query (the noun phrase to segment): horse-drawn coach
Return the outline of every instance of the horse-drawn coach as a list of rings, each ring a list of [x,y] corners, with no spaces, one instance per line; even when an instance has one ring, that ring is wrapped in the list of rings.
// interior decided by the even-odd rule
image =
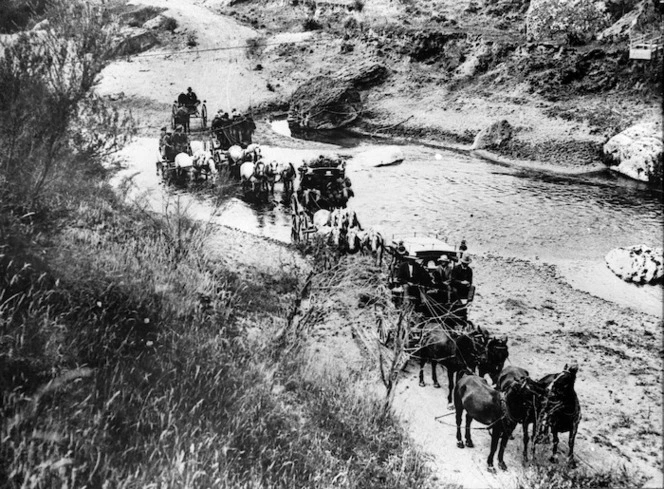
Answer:
[[[353,195],[350,179],[346,176],[345,163],[342,159],[321,156],[311,161],[305,162],[299,169],[299,184],[297,189],[291,197],[292,237],[296,242],[308,239],[309,235],[317,231],[313,221],[314,214],[320,210],[332,211],[334,209],[346,208],[347,202]]]
[[[252,136],[256,126],[251,116],[240,115],[236,114],[232,118],[225,114],[217,114],[211,124],[210,143],[215,164],[220,167],[226,163],[231,174],[239,181],[240,175],[239,169],[241,164],[247,160],[247,154],[245,150],[252,144]],[[235,146],[241,151],[228,151]]]
[[[172,104],[171,123],[171,128],[174,129],[179,124],[183,125],[185,132],[190,132],[190,119],[196,118],[201,120],[201,130],[205,130],[207,127],[207,120],[208,114],[205,100],[200,104],[190,104],[177,100]]]
[[[462,325],[467,320],[467,306],[474,300],[475,288],[473,284],[456,281],[453,271],[463,261],[469,261],[468,257],[464,257],[464,247],[453,246],[435,236],[409,236],[386,246],[386,250],[391,257],[389,265],[388,286],[391,290],[393,301],[398,307],[410,303],[416,311],[428,318],[443,318],[448,322],[457,322]]]

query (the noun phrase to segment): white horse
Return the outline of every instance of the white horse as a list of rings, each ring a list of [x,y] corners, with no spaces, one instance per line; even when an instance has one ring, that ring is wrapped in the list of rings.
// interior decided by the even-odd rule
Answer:
[[[355,211],[348,209],[340,209],[339,217],[340,221],[339,226],[345,229],[350,229],[348,228],[356,227],[362,230],[362,226],[360,224]]]
[[[326,226],[330,227],[331,222],[330,219],[331,213],[327,210],[318,210],[313,217],[313,223],[316,229]]]
[[[228,151],[228,155],[232,162],[232,164],[238,164],[244,160],[245,155],[245,151],[238,145],[232,145]]]
[[[265,173],[268,185],[271,193],[274,193],[274,187],[277,180],[280,174],[278,161],[273,160],[266,164],[265,169]]]
[[[250,187],[252,192],[256,192],[257,187],[259,191],[267,191],[267,182],[265,170],[266,166],[262,161],[255,162],[257,163],[249,162],[242,163],[240,167],[240,176],[243,187],[246,191]]]
[[[382,262],[385,246],[384,238],[378,229],[374,228],[370,228],[365,232],[364,245],[372,254],[377,261],[378,265],[382,265]]]
[[[180,153],[175,156],[174,161],[176,168],[184,169],[188,169],[193,166],[193,157],[186,153]]]
[[[257,143],[253,143],[248,145],[244,152],[245,160],[249,160],[255,163],[262,157],[262,152],[260,147]]]
[[[353,226],[348,229],[346,237],[348,246],[348,253],[353,254],[363,250],[363,244],[364,232],[356,226]]]

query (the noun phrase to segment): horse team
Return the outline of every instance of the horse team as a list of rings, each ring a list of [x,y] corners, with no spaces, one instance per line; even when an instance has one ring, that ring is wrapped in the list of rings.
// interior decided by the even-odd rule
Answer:
[[[318,235],[327,239],[327,244],[341,254],[354,254],[358,253],[371,254],[375,259],[378,265],[381,265],[385,248],[383,236],[377,229],[373,228],[364,229],[361,225],[355,211],[347,208],[335,208],[331,210],[320,209],[313,214],[313,228]]]
[[[441,364],[447,369],[449,384],[448,407],[455,409],[457,430],[456,435],[458,448],[474,447],[471,435],[471,424],[474,419],[487,426],[491,434],[491,442],[487,465],[490,471],[494,471],[493,462],[499,443],[498,464],[502,470],[508,469],[503,458],[506,445],[517,425],[521,424],[523,428],[523,460],[528,461],[529,425],[533,425],[532,432],[534,453],[536,442],[546,441],[550,429],[553,439],[552,463],[557,460],[559,433],[569,433],[568,464],[574,465],[574,444],[581,416],[581,408],[574,388],[578,366],[566,364],[562,372],[545,376],[538,380],[532,379],[526,369],[514,366],[505,366],[508,356],[507,337],[499,338],[491,337],[485,329],[473,325],[471,321],[466,321],[465,327],[459,331],[458,324],[448,323],[451,318],[429,318],[416,328],[409,344],[409,352],[412,357],[420,360],[419,385],[425,387],[423,368],[427,362],[431,362],[433,386],[440,387],[436,373],[436,365]],[[462,416],[466,412],[465,444],[461,434]],[[484,379],[487,373],[492,381],[492,386]]]

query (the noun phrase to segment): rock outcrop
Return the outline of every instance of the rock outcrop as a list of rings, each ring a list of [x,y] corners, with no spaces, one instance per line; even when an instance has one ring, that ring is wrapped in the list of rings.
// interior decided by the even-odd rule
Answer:
[[[664,143],[662,137],[662,126],[660,122],[638,124],[629,128],[612,138],[604,145],[603,150],[606,164],[610,166],[610,169],[621,173],[631,178],[646,182],[656,182],[661,181],[662,169],[662,161],[664,153]]]
[[[290,127],[295,130],[299,129],[312,130],[326,130],[344,127],[357,119],[363,108],[359,90],[367,88],[383,81],[388,74],[387,70],[383,65],[376,63],[367,63],[358,67],[345,69],[331,76],[317,76],[302,84],[293,94],[290,101],[288,121]]]
[[[362,109],[362,102],[359,92],[349,84],[341,83],[334,78],[325,76],[318,76],[307,81],[296,90],[291,98],[288,119],[289,127],[313,130],[326,130],[340,128],[353,122],[359,115]]]
[[[137,54],[147,50],[158,44],[158,41],[156,37],[151,31],[140,28],[125,28],[120,31],[121,38],[118,43],[115,49],[115,55],[122,56]]]
[[[498,147],[512,137],[513,131],[512,127],[507,120],[502,120],[492,124],[478,133],[475,138],[471,149],[485,149]]]
[[[662,279],[664,275],[664,260],[662,248],[650,248],[644,245],[637,245],[633,246],[617,248],[610,251],[605,258],[607,265],[617,276],[626,281],[641,284],[645,284],[655,282]]]
[[[355,67],[349,67],[341,70],[334,74],[334,78],[358,89],[366,89],[381,83],[385,80],[389,73],[387,67],[381,63],[367,62]]]

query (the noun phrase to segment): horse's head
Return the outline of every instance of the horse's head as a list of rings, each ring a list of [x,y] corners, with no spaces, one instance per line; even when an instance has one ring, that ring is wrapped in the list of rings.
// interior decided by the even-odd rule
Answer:
[[[358,251],[362,247],[362,243],[361,232],[359,228],[355,227],[350,227],[347,234],[348,248],[351,253]]]
[[[576,376],[579,367],[575,364],[568,365],[566,364],[562,372],[555,376],[549,387],[550,392],[555,396],[564,396],[573,393]]]
[[[260,160],[255,163],[254,172],[254,176],[259,179],[265,177],[266,175],[266,164],[261,160]]]
[[[380,232],[375,229],[370,229],[368,236],[370,248],[373,253],[377,252],[380,248],[384,247],[384,241],[382,236]]]
[[[505,336],[501,338],[491,337],[486,344],[486,348],[487,368],[490,376],[495,383],[499,375],[502,370],[509,355],[507,343],[509,339]]]
[[[279,172],[279,165],[277,161],[273,160],[268,163],[266,168],[266,172],[268,176],[272,177],[276,176]]]
[[[333,226],[330,234],[330,238],[331,242],[335,247],[339,247],[341,240],[341,231],[339,227]]]

